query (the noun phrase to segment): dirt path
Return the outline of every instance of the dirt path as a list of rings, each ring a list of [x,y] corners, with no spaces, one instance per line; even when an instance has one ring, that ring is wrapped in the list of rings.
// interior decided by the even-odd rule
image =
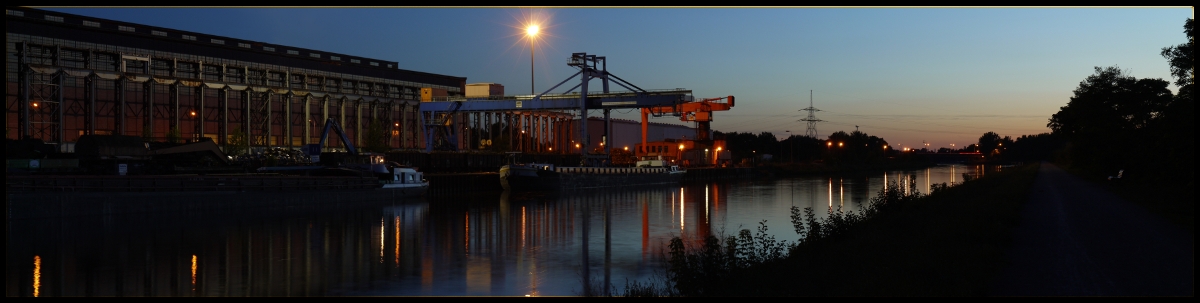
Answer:
[[[1009,251],[1009,263],[993,285],[993,295],[1002,296],[1194,296],[1194,237],[1187,232],[1171,225],[1141,208],[1110,193],[1102,188],[1073,176],[1050,163],[1042,163],[1027,202],[1022,211],[1022,220],[1014,234],[1014,246]]]

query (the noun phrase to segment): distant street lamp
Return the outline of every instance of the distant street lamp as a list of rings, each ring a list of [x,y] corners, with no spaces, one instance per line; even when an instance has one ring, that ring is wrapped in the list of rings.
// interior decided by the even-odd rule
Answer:
[[[678,147],[679,151],[679,153],[677,157],[676,158],[680,159],[681,164],[682,162],[682,154],[685,147],[684,144],[681,143]]]

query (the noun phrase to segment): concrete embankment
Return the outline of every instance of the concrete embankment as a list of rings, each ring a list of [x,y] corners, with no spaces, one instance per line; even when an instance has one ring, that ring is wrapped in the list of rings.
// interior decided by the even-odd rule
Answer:
[[[373,189],[379,186],[377,178],[371,177],[333,177],[254,175],[152,175],[130,176],[16,176],[8,175],[6,179],[6,190],[22,192],[161,192],[192,191],[286,191],[313,190],[350,190]]]

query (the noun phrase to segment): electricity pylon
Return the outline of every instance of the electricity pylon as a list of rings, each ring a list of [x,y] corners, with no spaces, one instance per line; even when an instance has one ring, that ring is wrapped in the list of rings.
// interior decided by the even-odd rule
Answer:
[[[803,111],[808,111],[808,117],[798,120],[799,121],[807,122],[807,128],[805,136],[816,139],[818,138],[816,126],[817,122],[825,122],[815,117],[815,112],[820,111],[812,106],[812,92],[810,89],[810,106],[800,110]]]

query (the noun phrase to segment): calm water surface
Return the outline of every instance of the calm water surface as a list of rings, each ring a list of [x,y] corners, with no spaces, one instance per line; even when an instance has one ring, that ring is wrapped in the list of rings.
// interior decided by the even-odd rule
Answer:
[[[582,296],[588,288],[603,295],[604,284],[621,290],[627,281],[649,281],[659,272],[667,241],[676,235],[693,242],[709,235],[734,235],[741,229],[755,230],[763,219],[776,240],[797,240],[790,221],[790,206],[811,207],[821,217],[839,209],[856,211],[889,182],[911,182],[919,192],[928,193],[932,184],[961,182],[962,174],[983,175],[999,169],[961,165],[843,177],[804,177],[764,180],[741,180],[679,186],[530,195],[497,194],[400,200],[345,192],[290,194],[252,193],[150,194],[70,194],[8,195],[9,205],[34,201],[47,205],[38,219],[15,213],[10,205],[7,223],[6,292],[10,296]],[[130,214],[102,214],[132,200],[197,206],[216,199],[228,201],[256,201],[266,205],[239,209],[192,209]],[[102,205],[95,214],[62,216],[59,209],[69,202]]]

